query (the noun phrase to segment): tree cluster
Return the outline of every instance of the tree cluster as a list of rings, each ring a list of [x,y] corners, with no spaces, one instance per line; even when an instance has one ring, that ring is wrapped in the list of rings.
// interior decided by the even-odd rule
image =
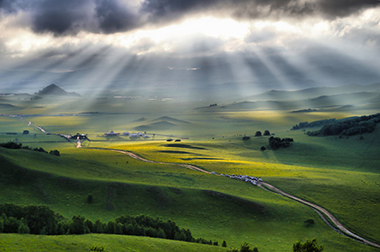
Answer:
[[[55,235],[96,233],[128,235],[144,236],[175,240],[200,243],[218,246],[218,242],[201,238],[194,238],[189,229],[180,229],[174,221],[169,220],[165,222],[159,218],[153,218],[145,215],[135,216],[122,216],[105,224],[99,220],[93,222],[81,216],[73,216],[71,220],[67,220],[60,215],[55,213],[46,206],[20,206],[6,203],[0,205],[0,233],[9,233]],[[227,246],[224,240],[223,245]]]
[[[291,130],[295,130],[307,128],[318,127],[325,126],[323,125],[329,124],[335,122],[336,119],[334,118],[332,119],[327,119],[321,120],[310,122],[310,123],[306,121],[307,122],[300,122],[299,124],[295,125],[291,128]]]
[[[293,244],[293,252],[322,252],[324,249],[325,248],[321,245],[317,245],[317,243],[316,239],[312,239],[314,240],[307,240],[305,243],[297,242]]]
[[[240,249],[234,248],[229,249],[227,252],[258,252],[258,248],[257,247],[251,248],[249,244],[245,242],[245,243],[241,245]]]
[[[8,142],[6,143],[0,143],[0,147],[2,147],[10,149],[23,149],[27,150],[36,151],[44,153],[48,153],[46,150],[40,147],[41,148],[31,148],[27,146],[22,146],[22,143]],[[50,154],[57,156],[60,156],[60,152],[57,150],[51,150],[49,153]]]
[[[265,130],[263,134],[262,133],[261,131],[256,131],[254,136],[257,137],[264,135],[265,136],[269,136],[270,135],[270,131],[269,130]]]
[[[376,124],[380,122],[380,113],[372,115],[352,118],[336,121],[332,123],[323,126],[320,130],[307,132],[307,135],[312,136],[322,136],[341,135],[350,136],[359,134],[368,133],[372,132],[375,128]]]
[[[290,143],[294,141],[293,138],[282,138],[282,139],[278,137],[273,137],[273,136],[269,138],[269,143],[270,147],[274,150],[276,150],[280,148],[286,148],[290,146]]]

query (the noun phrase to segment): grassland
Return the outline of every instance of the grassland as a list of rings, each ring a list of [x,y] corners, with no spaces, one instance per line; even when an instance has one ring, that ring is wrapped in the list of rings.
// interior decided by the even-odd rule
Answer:
[[[289,131],[292,125],[305,121],[353,116],[360,112],[290,113],[286,111],[252,111],[226,112],[222,111],[206,112],[176,108],[169,116],[190,123],[185,123],[167,118],[159,119],[175,125],[169,128],[150,129],[147,133],[156,137],[146,140],[131,140],[126,137],[105,138],[102,134],[110,130],[135,132],[134,128],[143,125],[152,125],[164,114],[155,111],[143,114],[127,111],[123,114],[102,113],[85,116],[36,116],[20,118],[0,117],[1,133],[0,142],[15,140],[16,136],[6,135],[5,132],[21,132],[27,129],[31,131],[30,135],[17,135],[18,141],[31,147],[42,147],[47,150],[58,149],[61,153],[60,157],[31,151],[1,149],[0,201],[26,205],[31,204],[43,204],[68,218],[80,214],[92,220],[108,221],[124,214],[138,215],[142,214],[174,220],[180,227],[189,228],[194,236],[219,241],[227,240],[227,245],[237,247],[246,241],[264,251],[289,251],[294,241],[315,238],[329,251],[378,251],[339,235],[328,227],[313,210],[294,201],[242,182],[222,177],[205,174],[178,166],[141,162],[121,153],[94,149],[97,147],[130,151],[150,160],[164,162],[193,164],[209,171],[228,174],[244,174],[261,177],[266,181],[291,194],[322,206],[335,215],[346,227],[364,237],[376,242],[380,242],[380,216],[376,213],[380,203],[379,166],[380,128],[369,134],[364,134],[363,138],[309,137],[301,131]],[[92,245],[102,245],[110,251],[145,251],[148,247],[152,251],[174,251],[180,249],[184,251],[225,251],[221,248],[140,237],[93,235],[56,237],[8,235],[0,234],[0,248],[16,251],[22,251],[29,242],[35,251],[67,249],[82,251]],[[296,141],[287,149],[260,151],[260,146],[268,146],[268,137],[252,137],[256,131],[268,129],[278,137],[292,137]],[[92,141],[85,144],[86,148],[76,149],[75,144],[55,135],[45,135],[35,128],[36,124],[53,133],[87,133]],[[303,222],[312,218],[316,224],[312,227],[306,227]],[[169,137],[183,139],[180,143],[166,142]],[[86,200],[90,193],[94,198],[94,204],[88,204]],[[46,103],[43,111],[56,111]],[[242,141],[243,134],[251,135],[251,140]],[[28,112],[38,112],[38,109],[29,108]],[[60,112],[64,109],[70,107],[61,105]]]

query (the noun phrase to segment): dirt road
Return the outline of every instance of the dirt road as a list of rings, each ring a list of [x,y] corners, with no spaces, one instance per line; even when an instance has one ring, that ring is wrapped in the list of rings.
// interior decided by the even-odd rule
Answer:
[[[195,166],[187,164],[175,163],[165,162],[161,162],[149,160],[130,152],[115,149],[99,148],[91,148],[89,149],[107,150],[117,152],[128,155],[129,156],[133,158],[144,162],[160,164],[171,165],[176,165],[184,167],[190,169],[205,173],[210,174],[212,173]]]
[[[271,191],[282,195],[299,202],[304,204],[322,213],[330,219],[330,220],[338,229],[349,237],[354,239],[365,244],[380,248],[380,245],[377,244],[369,241],[353,233],[347,229],[330,213],[325,209],[319,206],[294,196],[282,191],[279,189],[267,183],[263,182],[261,182],[260,187],[264,186],[270,190]]]
[[[309,202],[287,193],[282,191],[279,189],[265,182],[259,182],[258,186],[271,192],[279,194],[299,202],[308,206],[312,208],[317,211],[317,212],[324,221],[327,222],[324,216],[326,216],[342,233],[344,235],[354,240],[362,243],[368,245],[375,247],[380,248],[380,245],[367,240],[353,233],[346,228],[330,213],[325,209],[319,206]],[[130,152],[119,150],[114,149],[98,148],[90,148],[92,149],[107,150],[121,153],[129,156],[135,159],[145,162],[161,164],[172,165],[178,165],[190,169],[209,174],[212,173],[192,165],[186,164],[175,163],[159,162],[146,159],[135,154]],[[336,230],[335,227],[328,223],[332,229]]]

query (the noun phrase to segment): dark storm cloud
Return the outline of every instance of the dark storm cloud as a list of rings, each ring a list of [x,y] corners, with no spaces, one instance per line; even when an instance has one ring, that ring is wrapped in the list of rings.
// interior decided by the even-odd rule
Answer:
[[[173,22],[194,14],[200,14],[215,15],[221,17],[233,17],[237,19],[255,19],[264,18],[279,19],[289,17],[299,18],[315,16],[330,19],[347,16],[378,5],[378,0],[320,0],[312,1],[290,0],[173,0],[144,0],[139,6],[129,6],[127,1],[113,0],[18,0],[0,0],[0,14],[7,15],[21,11],[29,15],[31,22],[31,28],[38,33],[51,32],[57,35],[74,34],[82,30],[97,33],[110,33],[126,31],[148,25],[161,24],[167,22]]]
[[[321,0],[317,2],[318,4],[319,10],[322,15],[329,18],[342,17],[350,15],[368,8],[379,6],[379,1],[375,0],[333,0],[335,1],[327,0]]]
[[[1,13],[1,12],[9,14],[10,13],[15,13],[20,10],[23,9],[28,9],[26,8],[30,7],[31,3],[26,0],[0,0],[0,15]]]
[[[101,1],[98,0],[95,10],[96,12],[96,17],[98,21],[100,30],[105,33],[110,33],[124,31],[132,29],[138,26],[139,20],[138,16],[130,9],[126,6],[116,0],[110,1],[105,0]]]
[[[52,32],[57,35],[61,34],[72,33],[84,29],[88,29],[89,25],[88,23],[89,19],[89,15],[87,10],[91,5],[90,0],[84,0],[80,1],[74,0],[67,0],[63,1],[59,0],[44,0],[37,2],[32,13],[32,29],[36,32]]]
[[[312,2],[308,2],[297,0],[195,0],[191,1],[185,0],[145,0],[142,4],[142,11],[148,15],[150,21],[157,21],[168,20],[182,16],[190,13],[207,12],[223,16],[228,15],[232,15],[236,18],[246,19],[267,18],[279,19],[283,17],[295,17],[320,16],[329,19],[333,19],[350,15],[365,9],[378,6],[379,2],[376,0],[336,0],[332,1],[328,0],[319,0]]]
[[[187,13],[191,13],[195,11],[203,11],[215,7],[222,2],[227,2],[229,1],[217,0],[194,0],[190,1],[182,0],[145,0],[142,4],[141,12],[148,14],[148,20],[152,22],[160,21],[165,20],[169,20],[175,18],[180,17]]]

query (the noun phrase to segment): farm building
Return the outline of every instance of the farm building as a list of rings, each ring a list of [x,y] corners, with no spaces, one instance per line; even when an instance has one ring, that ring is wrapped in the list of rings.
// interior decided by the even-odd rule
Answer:
[[[121,135],[119,134],[121,133],[116,133],[112,130],[108,133],[103,134],[108,137],[117,136]]]
[[[132,133],[129,137],[132,139],[141,137],[139,135],[134,133],[133,135]]]

